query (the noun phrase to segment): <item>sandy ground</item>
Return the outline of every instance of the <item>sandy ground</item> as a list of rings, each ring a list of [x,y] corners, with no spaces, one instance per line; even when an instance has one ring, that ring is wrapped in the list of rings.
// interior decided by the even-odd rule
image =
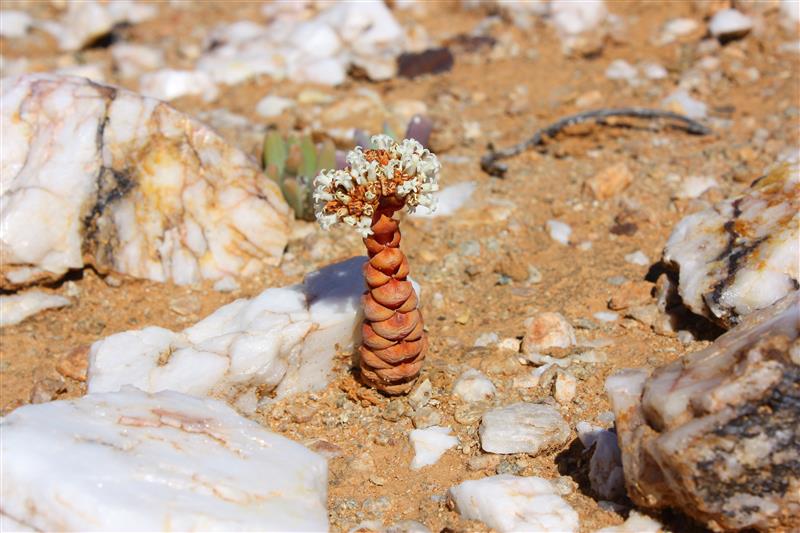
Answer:
[[[527,32],[503,22],[494,32],[508,35],[493,49],[457,53],[453,71],[439,75],[374,83],[357,79],[322,91],[343,100],[363,87],[377,92],[386,106],[404,99],[422,100],[436,120],[444,186],[472,179],[479,186],[470,204],[454,218],[403,221],[403,236],[413,275],[423,286],[422,300],[431,346],[422,377],[433,383],[435,408],[462,442],[434,465],[417,472],[408,469],[413,453],[406,435],[413,427],[406,399],[387,399],[359,388],[349,371],[349,355],[342,354],[334,381],[322,393],[298,395],[257,413],[256,419],[276,432],[337,454],[330,462],[329,507],[333,530],[346,530],[365,520],[378,519],[387,525],[405,519],[419,520],[434,531],[483,531],[486,526],[461,519],[446,503],[446,489],[460,481],[505,472],[554,478],[563,475],[574,481],[574,491],[565,498],[580,514],[582,532],[622,522],[626,511],[604,511],[589,488],[580,443],[574,438],[565,449],[535,457],[524,455],[492,456],[481,469],[468,470],[468,459],[481,454],[477,434],[479,413],[471,413],[450,393],[453,381],[467,367],[481,368],[499,388],[494,405],[547,398],[549,390],[512,388],[512,379],[530,370],[507,352],[472,346],[479,335],[493,331],[500,337],[522,338],[525,319],[538,311],[559,311],[575,324],[582,339],[609,339],[607,362],[570,368],[579,380],[577,397],[562,411],[571,426],[610,410],[603,388],[604,379],[619,368],[662,365],[707,344],[707,339],[681,343],[676,337],[657,335],[645,324],[623,317],[612,323],[599,322],[592,314],[607,310],[609,298],[637,292],[650,304],[648,267],[626,263],[624,256],[639,249],[655,264],[672,227],[685,214],[745,188],[783,149],[797,144],[800,85],[798,56],[778,52],[778,45],[790,38],[777,27],[777,12],[766,14],[767,29],[713,51],[723,79],[705,89],[713,135],[699,137],[641,122],[579,128],[550,142],[542,153],[528,152],[511,160],[504,180],[482,174],[478,162],[488,142],[504,148],[562,116],[581,110],[577,101],[595,100],[590,107],[657,106],[697,58],[693,55],[702,32],[661,48],[650,42],[666,19],[685,15],[701,20],[704,15],[689,2],[614,3],[609,7],[625,19],[628,31],[605,43],[601,53],[588,57],[564,55],[554,31],[540,23]],[[75,306],[43,313],[1,333],[2,413],[39,398],[70,398],[84,393],[84,383],[60,374],[56,364],[72,350],[119,331],[153,325],[180,330],[229,301],[302,279],[304,273],[337,260],[364,253],[359,239],[344,230],[325,235],[310,224],[300,223],[282,266],[242,283],[240,291],[218,294],[209,285],[181,287],[119,277],[106,278],[87,268],[52,289],[77,294]],[[163,5],[160,18],[124,30],[126,40],[159,45],[179,67],[178,39],[200,42],[209,24],[258,16],[258,5],[228,2],[177,9]],[[257,100],[270,93],[293,97],[308,86],[262,79],[222,89],[221,97],[211,105],[190,97],[173,102],[177,108],[192,114],[222,108],[248,117],[254,125],[251,132],[222,130],[223,134],[257,157],[259,133],[269,122],[253,112]],[[485,10],[465,11],[452,2],[430,3],[424,16],[402,11],[400,18],[414,19],[438,41],[472,29],[487,15]],[[637,85],[607,79],[603,72],[612,60],[655,61],[668,68],[669,79]],[[583,183],[605,168],[624,161],[635,178],[622,194],[603,201],[592,200]],[[26,57],[43,69],[51,67],[56,45],[45,33],[22,40],[2,42],[5,58]],[[674,200],[674,176],[713,176],[719,185],[696,200]],[[574,229],[569,247],[552,241],[543,226],[549,218],[567,222]],[[503,275],[520,266],[537,268],[542,281],[514,281]],[[381,119],[359,114],[336,124],[378,130]],[[273,121],[284,131],[303,123],[302,112],[290,112]],[[678,516],[661,516],[673,531],[694,527]],[[82,61],[107,60],[107,49],[82,52]],[[759,147],[750,142],[759,127],[768,130],[769,140]],[[630,234],[617,235],[610,230],[622,222],[632,223]],[[25,9],[46,15],[48,5],[32,4]],[[758,69],[757,81],[744,76],[743,68]],[[588,252],[576,244],[591,241]]]

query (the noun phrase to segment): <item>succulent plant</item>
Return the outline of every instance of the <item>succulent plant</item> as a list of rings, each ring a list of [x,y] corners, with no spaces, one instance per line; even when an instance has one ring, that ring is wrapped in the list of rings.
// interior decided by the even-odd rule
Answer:
[[[266,175],[278,184],[286,201],[294,211],[296,218],[311,221],[315,220],[312,182],[322,169],[342,169],[346,167],[345,152],[336,149],[332,141],[328,140],[320,144],[315,144],[310,136],[298,137],[292,136],[285,138],[276,130],[270,130],[265,137],[263,153],[263,165]],[[426,147],[430,136],[432,121],[427,117],[420,115],[414,115],[407,126],[405,138],[414,139]],[[373,147],[369,136],[361,130],[356,130],[354,136],[354,145],[368,149]],[[397,135],[385,124],[383,133],[397,139]]]
[[[313,190],[312,181],[321,169],[337,168],[336,150],[332,141],[327,140],[319,145],[315,144],[310,136],[284,138],[278,131],[270,130],[265,137],[263,155],[263,164],[266,175],[278,184],[286,201],[290,205],[298,219],[314,221],[315,217],[312,196]]]

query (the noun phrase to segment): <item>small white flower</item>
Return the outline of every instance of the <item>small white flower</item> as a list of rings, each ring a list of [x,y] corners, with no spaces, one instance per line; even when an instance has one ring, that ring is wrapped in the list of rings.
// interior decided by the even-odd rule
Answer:
[[[397,145],[394,140],[391,136],[383,134],[380,134],[372,136],[371,141],[372,145],[379,150],[385,150],[389,151]]]

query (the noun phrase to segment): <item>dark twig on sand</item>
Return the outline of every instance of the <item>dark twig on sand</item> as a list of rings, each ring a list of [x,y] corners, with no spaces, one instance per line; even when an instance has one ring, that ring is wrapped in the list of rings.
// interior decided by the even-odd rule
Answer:
[[[698,122],[680,114],[668,111],[640,108],[621,108],[617,109],[599,109],[576,114],[565,117],[546,127],[536,131],[532,137],[520,143],[505,149],[495,151],[490,144],[489,152],[481,158],[481,168],[490,175],[502,178],[507,170],[507,165],[498,162],[499,160],[515,156],[531,148],[544,144],[547,138],[552,138],[567,127],[592,120],[600,120],[613,117],[618,117],[648,119],[666,119],[676,122],[675,126],[695,135],[707,135],[712,131]]]

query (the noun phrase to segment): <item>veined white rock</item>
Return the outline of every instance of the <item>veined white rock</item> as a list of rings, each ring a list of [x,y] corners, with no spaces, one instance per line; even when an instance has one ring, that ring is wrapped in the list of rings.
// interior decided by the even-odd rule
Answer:
[[[755,182],[744,195],[717,203],[713,208],[687,216],[677,224],[664,249],[663,259],[678,268],[679,276],[678,291],[685,305],[695,313],[709,317],[727,327],[734,325],[746,314],[766,307],[799,287],[800,271],[800,167],[796,164],[783,164]]]
[[[244,411],[255,410],[258,400],[256,390],[274,391],[280,397],[296,392],[323,388],[327,383],[337,349],[348,349],[357,341],[362,313],[360,299],[364,291],[362,268],[365,257],[356,257],[309,274],[303,284],[269,289],[251,299],[240,299],[222,307],[196,324],[180,332],[154,327],[115,334],[93,344],[90,351],[87,387],[89,392],[115,391],[128,384],[152,392],[168,389],[201,396],[214,394],[227,398]]]
[[[36,530],[82,531],[97,530],[181,531],[198,530],[326,531],[328,526],[326,504],[327,460],[297,443],[270,432],[215,399],[201,399],[174,392],[151,395],[131,388],[120,393],[90,394],[79,399],[24,406],[0,420],[2,432],[2,516]]]
[[[497,475],[481,479],[466,481],[450,489],[448,494],[458,512],[465,518],[478,520],[502,533],[507,532],[527,531],[568,533],[579,529],[579,516],[565,500],[561,498],[548,480],[538,477],[521,477],[509,475]]]
[[[15,325],[43,310],[67,306],[72,303],[70,299],[60,295],[48,293],[37,290],[32,290],[10,295],[0,295],[0,327]]]
[[[0,272],[0,287],[7,289],[60,278],[67,271],[90,263],[101,271],[112,270],[136,277],[186,284],[206,279],[252,275],[266,265],[277,264],[287,241],[290,212],[278,189],[243,152],[225,143],[215,132],[165,104],[119,88],[96,84],[84,79],[43,74],[23,75],[4,84],[0,125],[4,134],[0,154],[0,251],[4,259]]]

